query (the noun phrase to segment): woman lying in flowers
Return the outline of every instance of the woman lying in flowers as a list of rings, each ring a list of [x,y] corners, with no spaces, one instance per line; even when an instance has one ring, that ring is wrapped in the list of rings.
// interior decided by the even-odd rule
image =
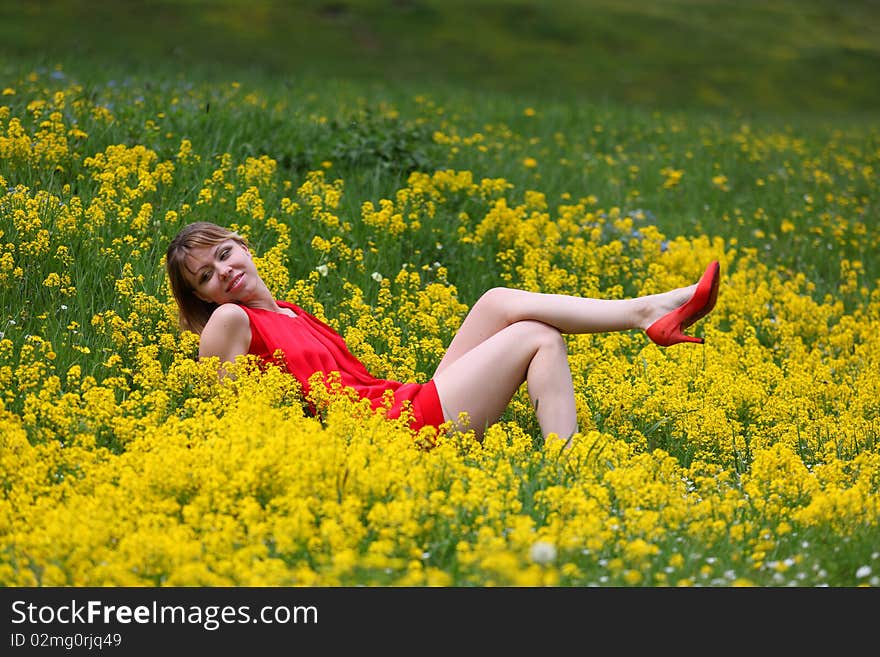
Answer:
[[[697,284],[663,293],[628,299],[609,300],[530,292],[507,288],[492,288],[481,296],[469,312],[429,382],[422,384],[377,379],[352,355],[338,333],[295,304],[275,299],[258,273],[246,241],[238,235],[210,222],[197,222],[184,227],[167,248],[166,268],[179,309],[181,327],[200,334],[199,358],[218,357],[221,364],[234,361],[238,355],[254,354],[269,363],[278,349],[283,352],[285,368],[296,377],[307,396],[310,378],[316,373],[338,372],[342,384],[355,390],[376,408],[388,405],[388,417],[397,418],[405,407],[410,407],[413,430],[450,421],[463,430],[472,429],[478,437],[501,416],[521,384],[525,381],[543,435],[568,441],[578,430],[574,393],[563,334],[589,333],[643,329],[655,343],[666,347],[681,342],[703,343],[702,339],[683,334],[683,330],[713,310],[718,293],[719,263],[713,260]]]

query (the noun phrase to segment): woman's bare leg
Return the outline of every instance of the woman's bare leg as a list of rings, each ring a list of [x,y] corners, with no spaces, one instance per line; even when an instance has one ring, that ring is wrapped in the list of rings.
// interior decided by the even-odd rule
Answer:
[[[636,329],[645,329],[662,316],[683,304],[693,295],[696,285],[663,293],[628,299],[608,300],[532,292],[508,288],[492,288],[481,296],[466,317],[435,372],[435,377],[466,353],[503,329],[521,321],[531,320],[543,323],[564,334],[596,333]]]
[[[479,438],[488,426],[498,420],[523,382],[527,382],[529,394],[544,438],[552,434],[567,441],[578,430],[573,387],[568,361],[567,347],[559,331],[550,325],[535,321],[517,321],[497,331],[447,365],[434,378],[446,419],[458,423],[459,415],[465,412],[468,424],[457,426],[462,430],[472,429]]]

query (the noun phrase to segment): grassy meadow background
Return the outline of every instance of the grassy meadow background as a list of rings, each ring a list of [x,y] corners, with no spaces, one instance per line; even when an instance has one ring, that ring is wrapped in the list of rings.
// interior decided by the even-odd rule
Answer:
[[[420,0],[279,2],[0,2],[0,584],[6,586],[338,586],[877,586],[880,582],[880,274],[878,212],[880,153],[880,5],[866,1],[471,2]],[[236,379],[218,382],[215,362],[197,362],[197,336],[178,331],[161,258],[178,228],[193,220],[214,220],[248,236],[270,289],[330,322],[377,376],[426,381],[470,306],[486,288],[502,285],[589,296],[626,297],[693,283],[711,259],[721,260],[722,280],[717,310],[692,328],[707,344],[657,348],[640,331],[568,337],[582,433],[568,452],[543,444],[524,388],[480,444],[471,433],[415,434],[344,396],[318,395],[319,417],[309,417],[291,377],[240,360]]]

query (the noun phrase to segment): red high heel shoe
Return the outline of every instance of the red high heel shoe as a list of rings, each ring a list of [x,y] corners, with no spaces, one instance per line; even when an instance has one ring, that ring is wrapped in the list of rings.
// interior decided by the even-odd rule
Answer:
[[[661,346],[670,346],[681,342],[704,343],[704,339],[684,334],[684,329],[688,327],[709,313],[714,307],[717,299],[720,274],[719,261],[711,261],[698,283],[697,288],[692,297],[685,303],[654,322],[646,329],[646,333],[653,342]]]

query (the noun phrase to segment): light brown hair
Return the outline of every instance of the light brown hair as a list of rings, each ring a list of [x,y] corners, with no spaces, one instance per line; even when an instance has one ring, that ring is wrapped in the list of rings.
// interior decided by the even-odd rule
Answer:
[[[213,223],[201,221],[192,223],[184,227],[172,240],[166,252],[166,272],[169,278],[171,289],[178,306],[178,320],[181,328],[200,334],[217,305],[198,298],[189,282],[184,275],[186,264],[185,260],[190,251],[195,248],[211,247],[230,239],[247,248],[247,242],[238,234]]]

